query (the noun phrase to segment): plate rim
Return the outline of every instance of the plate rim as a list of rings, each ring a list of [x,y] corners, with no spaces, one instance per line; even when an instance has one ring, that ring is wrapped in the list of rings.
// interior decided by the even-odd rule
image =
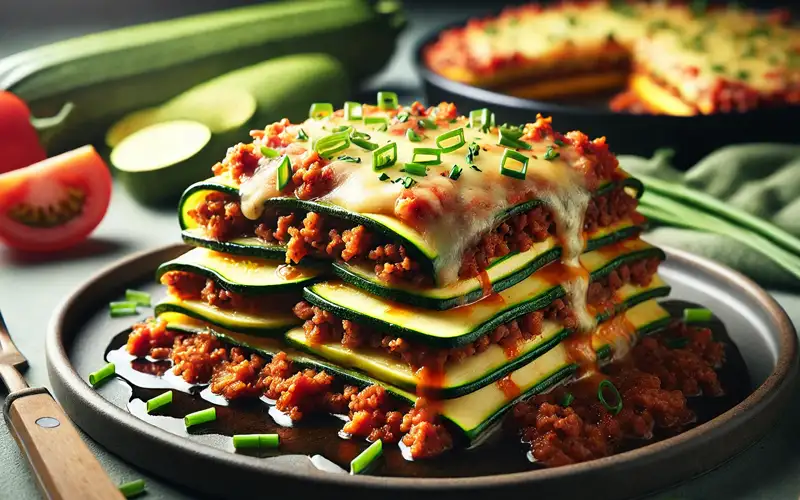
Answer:
[[[355,476],[317,471],[312,480],[307,470],[295,470],[280,465],[274,466],[262,459],[233,453],[189,440],[147,423],[107,400],[82,379],[70,362],[66,347],[75,339],[64,331],[66,316],[80,306],[79,299],[105,278],[141,261],[163,254],[192,248],[182,242],[140,251],[111,263],[88,278],[63,299],[52,315],[48,326],[45,346],[48,376],[57,398],[67,410],[64,399],[77,398],[78,402],[116,426],[141,434],[144,441],[170,447],[178,453],[204,457],[214,462],[220,461],[229,467],[241,468],[245,472],[310,483],[319,486],[388,490],[401,489],[405,492],[424,494],[448,492],[472,492],[484,488],[513,488],[548,481],[557,481],[605,471],[609,467],[633,466],[637,462],[657,461],[668,452],[683,454],[682,450],[740,428],[767,410],[772,410],[771,420],[777,417],[788,400],[798,372],[798,341],[795,328],[785,311],[763,288],[739,272],[704,257],[661,244],[668,257],[690,267],[701,268],[721,281],[728,282],[746,294],[766,312],[778,328],[778,355],[774,368],[767,378],[744,400],[716,418],[678,435],[637,449],[590,461],[561,467],[487,476],[431,478],[368,476]],[[95,437],[97,433],[80,425],[81,418],[68,411],[70,418],[110,453],[157,476],[170,480],[169,476],[130,459],[131,453],[125,453]],[[763,429],[727,457],[733,457],[754,443],[768,432]],[[668,483],[673,484],[690,478],[684,477]]]

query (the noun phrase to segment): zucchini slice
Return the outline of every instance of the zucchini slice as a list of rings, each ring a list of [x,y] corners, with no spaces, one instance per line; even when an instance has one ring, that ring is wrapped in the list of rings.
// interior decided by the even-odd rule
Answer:
[[[401,337],[414,338],[438,347],[454,347],[466,344],[491,331],[500,324],[522,315],[545,307],[566,293],[561,284],[562,276],[552,276],[548,269],[543,269],[495,295],[468,305],[443,311],[435,311],[384,300],[351,285],[336,281],[320,282],[304,289],[303,294],[307,301],[339,316]],[[614,245],[583,254],[579,260],[590,273],[592,279],[601,278],[623,263],[647,257],[665,258],[663,251],[639,239],[621,241]],[[658,290],[668,291],[667,287]]]
[[[515,369],[528,363],[554,347],[572,332],[556,322],[545,321],[540,335],[522,343],[510,356],[500,345],[492,344],[484,351],[459,362],[446,366],[439,387],[426,386],[412,367],[381,350],[355,351],[339,343],[309,344],[302,328],[295,328],[286,333],[286,340],[290,345],[330,361],[339,366],[353,368],[400,388],[417,393],[422,389],[444,399],[453,398],[469,393],[496,381]],[[627,285],[618,290],[614,313],[620,313],[654,297],[667,294],[669,289],[660,278],[656,277],[647,287]],[[611,311],[597,315],[598,322],[602,322],[612,315]]]
[[[197,300],[183,300],[168,294],[164,299],[155,306],[154,311],[156,317],[168,312],[175,312],[206,321],[210,324],[235,331],[254,335],[273,336],[283,334],[289,329],[302,323],[291,311],[281,305],[274,311],[264,311],[257,315],[252,313],[222,309]]]
[[[514,370],[508,376],[521,389],[518,396],[509,399],[504,390],[496,384],[491,384],[457,398],[442,401],[440,412],[443,417],[455,424],[469,441],[477,441],[485,430],[490,428],[516,403],[568,381],[578,368],[572,360],[563,344],[560,343],[531,362]],[[166,317],[170,329],[192,333],[207,332],[218,336],[223,340],[232,344],[246,347],[270,356],[281,350],[287,353],[290,359],[300,365],[328,371],[341,377],[346,381],[362,387],[374,384],[382,386],[399,399],[413,404],[417,397],[412,393],[374,379],[354,370],[341,367],[312,356],[299,353],[290,348],[281,348],[271,339],[239,334],[231,331],[217,332],[218,328],[207,325],[182,315],[169,313]],[[654,300],[648,300],[629,309],[622,314],[635,330],[636,337],[650,334],[666,326],[670,320],[670,314]],[[614,337],[615,329],[610,329],[613,335],[593,337],[593,346],[599,357],[606,360],[613,354],[615,346],[626,345],[635,340],[621,334],[619,338]]]
[[[250,257],[228,255],[204,248],[194,248],[186,253],[159,266],[156,272],[156,279],[160,280],[165,273],[171,271],[183,271],[201,275],[214,280],[222,287],[233,292],[252,295],[290,292],[297,291],[319,279],[323,273],[321,269],[305,266],[288,266],[279,262]]]
[[[402,284],[389,284],[377,279],[372,266],[356,265],[335,261],[332,265],[332,272],[343,281],[380,297],[426,309],[445,310],[464,305],[479,299],[485,293],[481,281],[478,277],[460,280],[448,286],[423,288]],[[536,243],[527,251],[514,253],[495,259],[485,271],[494,292],[500,292],[518,283],[546,265],[561,258],[562,250],[555,238],[551,237],[541,242]],[[638,234],[642,229],[631,220],[623,220],[611,226],[602,228],[588,236],[585,248],[587,252],[597,249]]]
[[[356,225],[363,225],[375,233],[386,236],[389,240],[403,245],[409,254],[420,264],[422,271],[436,277],[439,269],[443,264],[439,251],[418,231],[393,217],[380,214],[354,212],[330,203],[302,200],[286,197],[275,197],[267,200],[266,206],[311,211],[350,221]],[[189,186],[183,194],[179,203],[179,220],[185,242],[228,252],[228,246],[233,245],[237,247],[229,253],[237,253],[269,258],[274,258],[272,246],[255,245],[247,252],[247,240],[239,239],[232,243],[217,241],[204,237],[189,212],[211,192],[220,192],[238,200],[240,195],[238,188],[230,177],[224,175],[209,178]],[[621,184],[638,197],[642,192],[642,185],[636,178],[625,176],[618,181],[605,183],[594,194],[600,195]],[[532,200],[514,206],[496,215],[497,223],[520,212],[528,210],[544,202],[540,200]]]

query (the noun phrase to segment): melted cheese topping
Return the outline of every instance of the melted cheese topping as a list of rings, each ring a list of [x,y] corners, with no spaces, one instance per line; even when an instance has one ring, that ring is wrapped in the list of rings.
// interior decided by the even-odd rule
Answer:
[[[587,60],[605,60],[613,54],[607,41],[611,38],[629,51],[635,66],[645,69],[675,88],[688,101],[697,102],[702,110],[710,112],[710,98],[720,80],[740,83],[767,95],[800,85],[800,29],[782,26],[752,12],[732,7],[696,12],[686,5],[669,5],[665,2],[640,2],[619,7],[602,0],[583,5],[562,4],[539,11],[527,9],[510,10],[497,18],[471,23],[464,29],[462,39],[474,67],[471,71],[455,64],[467,79],[496,83],[495,61],[510,61],[521,55],[526,61],[522,64],[536,74],[582,64]],[[458,73],[445,64],[439,69],[451,76]],[[504,65],[498,72],[510,71]]]

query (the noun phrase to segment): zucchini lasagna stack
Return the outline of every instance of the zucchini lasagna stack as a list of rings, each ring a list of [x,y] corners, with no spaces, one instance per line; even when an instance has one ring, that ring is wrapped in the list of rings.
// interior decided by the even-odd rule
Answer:
[[[452,104],[399,106],[393,93],[381,92],[375,105],[346,102],[341,110],[328,103],[313,103],[308,120],[294,125],[285,120],[251,133],[252,141],[230,147],[225,159],[213,167],[214,176],[187,188],[180,203],[182,237],[195,248],[158,269],[169,295],[156,307],[157,320],[139,328],[152,347],[158,328],[174,341],[175,371],[191,382],[210,382],[211,390],[230,399],[264,396],[295,421],[319,412],[347,415],[341,434],[346,437],[400,443],[408,458],[430,457],[454,446],[474,444],[517,402],[577,379],[597,375],[602,364],[625,355],[638,338],[665,325],[670,316],[655,300],[670,291],[656,273],[664,252],[638,238],[644,219],[635,212],[642,185],[620,169],[603,138],[591,140],[580,132],[558,133],[544,116],[522,125],[497,124],[490,110],[479,109],[460,115]]]

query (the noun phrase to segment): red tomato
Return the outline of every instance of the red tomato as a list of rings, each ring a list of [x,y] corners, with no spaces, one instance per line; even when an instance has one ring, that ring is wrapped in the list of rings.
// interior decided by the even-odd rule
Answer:
[[[47,155],[39,142],[39,138],[36,130],[32,124],[29,108],[22,100],[12,93],[5,91],[0,91],[0,174],[28,166],[45,159]]]
[[[86,146],[52,157],[27,167],[0,175],[0,241],[16,249],[35,252],[52,252],[70,247],[84,240],[97,226],[104,217],[110,202],[112,179],[107,165],[92,146]]]

